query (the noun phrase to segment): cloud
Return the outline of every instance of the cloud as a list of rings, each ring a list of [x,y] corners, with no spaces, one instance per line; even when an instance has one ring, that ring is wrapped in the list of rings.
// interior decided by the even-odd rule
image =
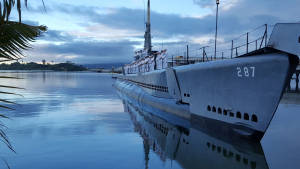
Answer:
[[[35,21],[27,20],[23,20],[22,22],[29,25],[38,26],[39,24],[39,22]]]
[[[212,0],[193,0],[194,3],[202,7],[212,7],[214,5],[216,1]]]
[[[89,6],[66,5],[62,3],[47,6],[47,12],[59,16],[68,15],[67,18],[72,17],[80,29],[74,28],[74,31],[51,30],[41,39],[50,43],[44,44],[38,44],[35,56],[41,55],[50,57],[54,55],[56,59],[63,61],[70,59],[74,61],[87,63],[104,62],[128,61],[131,60],[135,45],[140,47],[143,41],[144,25],[144,10],[140,9],[120,8],[108,8]],[[300,1],[294,0],[288,0],[284,2],[280,0],[268,0],[264,1],[258,0],[220,0],[219,27],[219,41],[227,41],[255,28],[266,23],[272,25],[278,22],[291,22],[300,21],[300,14],[296,7],[300,5]],[[159,42],[163,40],[166,47],[172,46],[179,47],[181,43],[184,49],[185,44],[189,43],[198,47],[207,43],[211,43],[214,37],[215,27],[215,0],[191,0],[202,9],[205,8],[211,11],[202,17],[184,17],[178,14],[171,14],[152,11],[151,15],[152,23],[152,33],[154,45],[160,45]],[[41,6],[33,9],[36,12],[41,12]]]
[[[257,15],[267,15],[276,17],[286,21],[293,21],[296,19],[300,20],[299,19],[300,15],[296,6],[300,6],[300,1],[296,0],[288,0],[283,2],[282,0],[263,0],[265,1],[257,0],[250,0],[252,1],[244,0],[239,0],[236,6],[233,10],[228,11],[228,13],[233,14],[240,14],[241,17],[246,16],[244,17],[249,17]],[[255,20],[251,20],[254,22],[255,24]]]
[[[277,22],[300,21],[300,14],[296,6],[300,6],[300,1],[294,0],[289,0],[283,3],[282,0],[268,0],[264,1],[258,0],[220,0],[220,29],[221,33],[234,35],[238,33],[244,33],[243,31],[253,28],[265,23],[274,24]],[[59,3],[54,4],[52,3],[47,5],[47,13],[56,13],[58,12],[70,15],[79,20],[84,20],[80,26],[93,27],[99,27],[97,34],[102,30],[116,30],[133,37],[135,34],[144,32],[144,10],[140,9],[120,8],[109,8],[90,6],[82,6]],[[152,11],[151,15],[152,21],[153,37],[164,38],[184,35],[189,36],[213,34],[215,27],[215,0],[192,0],[194,4],[198,5],[202,8],[210,8],[212,12],[200,18],[194,17],[183,17],[178,14],[168,14]],[[43,7],[39,3],[39,6],[29,8],[35,11],[41,11]],[[106,38],[108,39],[112,37],[111,36]]]
[[[70,34],[63,31],[53,30],[48,30],[46,34],[45,32],[40,39],[41,40],[52,41],[56,42],[54,41],[73,41],[75,37],[71,35]]]
[[[73,31],[69,33],[78,37],[88,38],[92,38],[100,40],[111,41],[122,40],[126,39],[139,38],[143,37],[144,32],[140,31],[119,28],[115,28],[109,27],[105,25],[101,24],[93,24],[95,25],[87,26],[84,31]]]
[[[219,28],[220,36],[233,36],[243,33],[250,29],[266,23],[272,24],[283,21],[288,18],[294,17],[290,15],[283,18],[280,13],[271,14],[275,12],[264,12],[259,9],[265,7],[256,7],[261,5],[257,1],[254,5],[254,1],[236,0],[225,0],[219,5],[224,9],[219,12]],[[144,21],[144,10],[140,9],[118,8],[103,10],[108,12],[100,12],[104,8],[100,8],[84,6],[61,5],[55,9],[59,12],[71,15],[75,15],[86,18],[91,26],[100,25],[106,29],[109,28],[113,30],[123,31],[130,35],[134,36],[138,33],[141,34],[145,28],[143,23]],[[199,36],[201,35],[206,36],[209,34],[213,34],[215,30],[215,14],[213,13],[200,18],[194,17],[184,17],[177,14],[165,14],[152,11],[151,15],[152,21],[152,36],[159,39],[178,37],[183,35],[187,37],[192,36]],[[205,7],[216,2],[212,0],[206,0],[202,1],[194,0],[194,3]],[[264,3],[265,6],[270,5],[269,3]]]
[[[207,8],[214,9],[216,8],[216,0],[193,0],[193,2],[197,5],[198,5],[203,8]],[[219,8],[222,10],[229,10],[237,5],[238,2],[242,0],[221,0],[219,1],[220,3]]]
[[[72,31],[73,35],[78,35],[81,37],[88,37],[111,40],[135,38],[142,38],[144,30],[144,10],[140,9],[118,8],[101,8],[97,7],[58,4],[49,7],[51,12],[58,12],[73,16],[76,18],[84,18],[85,24],[80,23],[80,27],[85,27],[85,31]],[[260,25],[267,23],[271,24],[288,20],[293,20],[292,18],[298,15],[294,9],[295,14],[284,12],[281,13],[276,11],[283,11],[282,9],[286,10],[292,3],[282,3],[278,0],[260,2],[259,0],[248,1],[244,0],[224,0],[220,2],[220,8],[222,9],[219,14],[219,36],[230,37],[232,38]],[[193,0],[194,3],[202,7],[211,8],[212,13],[200,18],[194,17],[184,17],[177,14],[165,14],[152,11],[151,15],[152,21],[152,37],[160,39],[167,39],[179,37],[185,38],[184,40],[190,39],[190,37],[213,35],[215,30],[215,16],[214,12],[215,8],[215,0]],[[300,3],[293,0],[293,2]]]
[[[64,62],[68,60],[72,60],[73,62],[80,63],[94,63],[123,62],[127,62],[131,61],[132,55],[134,51],[134,45],[138,45],[138,42],[128,41],[113,41],[109,42],[99,41],[73,41],[69,42],[65,42],[60,44],[55,44],[51,43],[47,44],[36,44],[33,50],[28,53],[30,59],[34,59],[37,61],[44,59],[49,60],[53,60],[56,62]]]
[[[96,8],[82,7],[72,6],[61,6],[56,10],[72,15],[78,15],[87,17],[88,20],[93,23],[96,24],[104,25],[113,29],[118,29],[131,30],[134,32],[143,32],[145,28],[143,23],[144,21],[144,10],[138,9],[120,8],[112,9],[107,13],[99,13]],[[165,14],[152,11],[151,15],[152,21],[152,26],[153,36],[160,38],[164,38],[168,37],[184,35],[191,36],[212,33],[214,30],[214,16],[210,15],[202,18],[188,17],[183,17],[179,15],[173,14]],[[222,18],[230,25],[233,25],[228,29],[227,27],[223,28],[228,31],[236,30],[231,28],[233,26],[239,27],[240,25],[236,17],[226,17]]]

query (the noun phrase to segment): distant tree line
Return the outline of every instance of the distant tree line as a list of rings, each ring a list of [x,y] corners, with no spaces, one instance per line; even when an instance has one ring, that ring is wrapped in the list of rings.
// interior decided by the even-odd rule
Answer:
[[[82,71],[87,70],[86,68],[80,65],[76,65],[73,63],[67,63],[49,64],[39,64],[34,62],[26,63],[22,64],[18,62],[15,62],[11,64],[4,64],[6,63],[0,64],[0,70],[44,70],[63,71]]]

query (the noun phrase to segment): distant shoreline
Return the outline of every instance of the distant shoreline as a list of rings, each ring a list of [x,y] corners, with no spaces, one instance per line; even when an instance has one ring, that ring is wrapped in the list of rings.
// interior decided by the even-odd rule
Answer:
[[[100,72],[94,71],[87,69],[88,70],[80,71],[64,71],[48,70],[0,70],[0,73],[90,73],[107,74],[111,75],[114,74],[119,74],[116,72]]]
[[[0,64],[0,71],[6,71],[4,70],[11,71],[20,71],[24,70],[33,71],[84,71],[88,70],[88,69],[80,65],[77,65],[73,63],[68,63],[48,64],[40,64],[32,62],[23,64],[18,62],[14,62],[16,63],[8,64]]]
[[[1,70],[0,68],[0,73],[35,73],[46,72],[44,73],[49,72],[49,73],[53,72],[92,72],[88,70],[82,71],[67,71],[51,70]]]

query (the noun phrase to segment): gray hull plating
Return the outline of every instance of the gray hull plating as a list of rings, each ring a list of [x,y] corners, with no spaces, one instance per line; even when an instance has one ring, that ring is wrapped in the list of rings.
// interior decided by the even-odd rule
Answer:
[[[258,131],[265,132],[275,112],[285,86],[285,82],[289,72],[289,58],[287,55],[275,53],[243,58],[239,58],[225,61],[209,62],[201,64],[184,66],[175,68],[182,95],[182,101],[189,104],[191,113],[201,116],[227,122],[228,123],[249,127]]]
[[[120,75],[115,86],[122,92],[133,98],[135,98],[139,104],[145,104],[162,110],[169,113],[173,113],[188,118],[197,116],[224,122],[230,125],[234,126],[235,130],[245,135],[251,135],[255,132],[264,133],[269,125],[276,110],[290,75],[298,62],[295,58],[296,56],[278,52],[273,52],[226,60],[208,62],[176,67],[165,70],[154,71],[146,73],[131,75]]]

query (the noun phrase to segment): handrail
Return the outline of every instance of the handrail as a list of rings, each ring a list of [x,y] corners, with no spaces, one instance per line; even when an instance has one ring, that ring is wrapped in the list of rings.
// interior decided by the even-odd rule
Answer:
[[[229,41],[226,41],[219,44],[219,46],[230,46],[229,48],[225,48],[223,47],[223,49],[216,52],[219,58],[225,59],[237,57],[250,52],[261,49],[264,45],[265,48],[267,46],[268,30],[268,25],[264,24],[252,30],[240,35],[240,36]],[[196,60],[209,61],[216,60],[212,58],[214,51],[207,51],[209,50],[206,50],[210,48],[209,44],[204,46],[197,49],[192,50],[188,50],[189,48],[187,47],[187,51],[179,52],[171,54],[172,59],[173,58],[177,56],[182,56],[187,60],[186,64],[187,63],[194,60],[191,58],[202,58]],[[262,28],[264,28],[262,37],[261,35],[254,39],[249,36],[253,34],[254,34],[254,37],[257,31],[261,29]],[[243,36],[245,39],[244,43],[237,43],[237,41],[241,40]],[[193,55],[192,53],[194,53],[194,57]],[[189,54],[189,56],[186,55]]]
[[[158,58],[146,57],[138,63],[132,64],[126,66],[127,72],[129,74],[134,74],[140,72],[148,72],[152,70],[161,69],[168,67],[183,65],[192,64],[199,62],[204,62],[227,59],[231,59],[260,49],[264,46],[267,47],[268,29],[268,24],[263,25],[258,27],[252,30],[247,32],[232,40],[223,42],[218,45],[222,47],[222,50],[216,51],[216,52],[219,57],[215,58],[213,57],[214,51],[209,51],[210,45],[208,44],[199,48],[191,49],[188,45],[184,45],[185,51],[171,54],[168,54],[170,57],[164,54],[164,55]],[[264,27],[263,35],[255,36],[255,32]],[[239,43],[242,37],[246,37],[244,43]],[[253,33],[256,38],[254,39],[249,35],[252,35]],[[159,68],[157,68],[157,64],[159,64]],[[226,47],[230,45],[230,47]],[[255,44],[255,46],[252,45]]]

